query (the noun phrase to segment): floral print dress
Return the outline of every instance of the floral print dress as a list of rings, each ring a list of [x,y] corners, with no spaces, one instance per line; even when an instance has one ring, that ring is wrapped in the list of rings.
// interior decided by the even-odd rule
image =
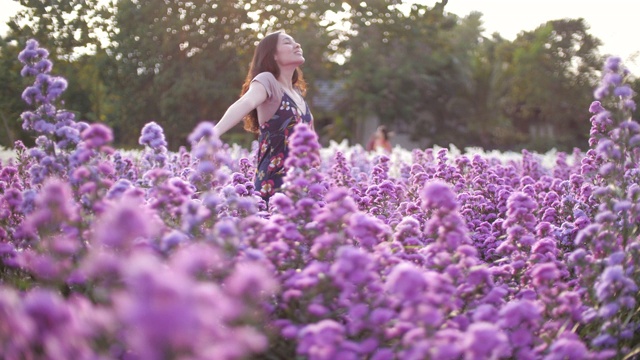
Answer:
[[[309,108],[305,101],[306,113],[302,114],[292,99],[284,92],[280,106],[272,117],[264,124],[260,128],[260,132],[258,140],[259,146],[258,151],[255,181],[255,187],[263,199],[268,200],[275,192],[281,188],[285,171],[284,163],[288,155],[288,145],[289,137],[293,131],[294,126],[301,122],[311,124],[312,118]]]

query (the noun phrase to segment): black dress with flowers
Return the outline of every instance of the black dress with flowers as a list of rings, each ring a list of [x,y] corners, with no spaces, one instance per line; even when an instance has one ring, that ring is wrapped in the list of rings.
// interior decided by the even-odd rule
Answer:
[[[288,143],[289,137],[293,131],[294,126],[301,122],[308,124],[313,120],[308,106],[305,102],[306,113],[304,114],[298,109],[295,102],[284,92],[280,106],[272,117],[264,124],[260,128],[260,132],[258,140],[259,145],[257,159],[257,163],[255,181],[255,188],[266,201],[282,186],[285,173],[284,162],[288,155]]]

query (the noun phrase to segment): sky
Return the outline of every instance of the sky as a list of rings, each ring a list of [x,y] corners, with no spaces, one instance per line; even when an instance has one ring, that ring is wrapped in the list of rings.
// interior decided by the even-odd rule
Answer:
[[[600,54],[619,56],[634,75],[640,76],[640,16],[640,1],[636,0],[524,0],[449,0],[445,7],[445,11],[464,17],[473,11],[481,11],[486,35],[497,32],[506,39],[513,40],[519,32],[533,30],[547,21],[568,18],[572,19],[583,18],[589,27],[589,33],[601,40],[603,44],[600,48]],[[432,0],[422,2],[430,6],[438,1]]]
[[[603,54],[620,56],[625,64],[635,76],[640,76],[640,13],[640,1],[635,0],[481,0],[449,0],[444,10],[462,17],[473,11],[481,12],[486,36],[496,32],[506,39],[513,40],[519,32],[533,30],[547,21],[565,18],[583,18],[590,28],[589,33],[604,42],[599,51]],[[0,33],[4,34],[7,30],[6,21],[21,7],[16,0],[0,0]],[[422,3],[432,6],[438,0],[422,0]]]

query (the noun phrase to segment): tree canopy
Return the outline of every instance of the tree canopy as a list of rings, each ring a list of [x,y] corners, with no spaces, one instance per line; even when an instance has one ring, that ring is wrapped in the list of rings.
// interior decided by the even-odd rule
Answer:
[[[282,28],[302,43],[307,61],[303,68],[312,95],[319,81],[339,81],[345,88],[341,100],[321,118],[318,131],[329,121],[342,122],[343,128],[330,136],[354,139],[354,128],[371,114],[396,131],[409,133],[414,140],[430,144],[508,149],[531,148],[535,150],[585,148],[589,124],[588,108],[602,59],[597,50],[601,42],[590,34],[584,19],[563,19],[548,22],[509,41],[496,34],[485,37],[481,12],[461,17],[446,11],[447,0],[429,6],[401,0],[350,1],[239,0],[234,2],[205,0],[121,0],[108,2],[93,0],[57,2],[20,0],[25,9],[12,19],[9,32],[0,43],[0,77],[6,85],[2,91],[2,121],[7,135],[0,137],[0,145],[9,146],[14,139],[28,137],[20,130],[21,94],[24,85],[18,75],[17,50],[31,37],[52,50],[57,73],[69,79],[69,89],[64,98],[65,107],[91,122],[105,122],[114,129],[116,145],[125,147],[136,146],[142,125],[154,120],[163,127],[171,148],[185,144],[188,133],[202,120],[216,121],[238,97],[255,45],[265,34]],[[237,129],[226,136],[246,144],[253,136]]]

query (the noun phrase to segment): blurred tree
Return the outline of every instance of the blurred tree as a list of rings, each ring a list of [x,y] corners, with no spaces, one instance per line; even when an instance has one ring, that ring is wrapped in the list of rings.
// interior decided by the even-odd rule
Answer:
[[[511,119],[517,134],[525,135],[531,140],[521,146],[534,150],[542,151],[554,147],[563,150],[570,150],[574,147],[586,148],[590,129],[588,107],[593,98],[593,90],[598,80],[598,72],[603,62],[597,51],[600,41],[588,33],[588,28],[583,19],[572,20],[564,19],[547,22],[533,31],[520,33],[513,43],[508,63],[507,76],[503,85],[508,89],[503,100],[502,108],[506,116]]]
[[[309,97],[320,133],[335,137],[346,135],[335,128],[342,124],[353,132],[369,113],[418,140],[428,138],[430,143],[509,149],[527,146],[542,150],[552,146],[563,148],[584,145],[588,132],[588,109],[601,60],[596,51],[600,41],[590,36],[582,19],[552,21],[533,31],[521,33],[513,43],[497,36],[483,38],[481,14],[475,12],[464,18],[445,12],[446,0],[431,7],[400,0],[354,1],[240,0],[235,2],[166,0],[159,2],[148,0],[74,0],[63,2],[20,0],[25,9],[9,23],[11,31],[0,43],[0,76],[4,80],[2,126],[12,130],[0,139],[4,144],[21,135],[19,124],[13,122],[23,109],[19,95],[25,85],[17,76],[19,68],[15,57],[28,38],[35,38],[51,51],[55,66],[54,72],[69,79],[69,88],[64,98],[66,108],[77,112],[81,120],[106,122],[114,128],[117,146],[136,146],[142,125],[153,120],[163,125],[172,150],[185,143],[187,136],[200,120],[218,120],[229,105],[237,99],[255,44],[265,33],[283,29],[302,43],[307,61],[303,68],[309,87]],[[334,109],[315,108],[313,101],[320,80],[345,83],[344,100]],[[226,137],[246,145],[254,137],[236,126]]]
[[[489,38],[477,35],[482,31],[481,13],[475,12],[458,22],[459,26],[453,29],[451,36],[453,43],[462,65],[470,72],[471,79],[465,82],[470,85],[459,87],[460,93],[458,94],[467,110],[462,114],[461,119],[466,128],[465,136],[458,139],[456,143],[459,147],[476,146],[484,148],[505,148],[510,143],[524,140],[513,137],[510,120],[501,113],[500,102],[508,91],[503,84],[505,77],[505,63],[501,54],[511,43],[496,33]]]
[[[467,95],[471,89],[473,79],[469,67],[471,61],[470,50],[477,45],[480,37],[480,29],[478,24],[459,25],[457,16],[443,13],[446,1],[438,3],[431,8],[421,4],[404,4],[400,1],[349,2],[350,10],[351,36],[342,44],[351,55],[346,62],[348,94],[345,100],[345,111],[350,111],[352,119],[364,119],[363,114],[375,114],[383,124],[393,124],[394,129],[411,134],[414,140],[428,138],[430,142],[445,146],[458,140],[468,132],[467,122],[470,111]]]
[[[21,130],[21,120],[19,116],[26,108],[26,104],[20,99],[20,95],[29,82],[20,77],[21,65],[16,57],[29,39],[35,39],[51,53],[49,57],[54,63],[53,74],[65,77],[69,85],[61,100],[65,109],[75,112],[78,120],[95,121],[106,121],[114,106],[105,106],[111,97],[110,91],[105,84],[100,73],[106,55],[101,47],[104,40],[110,17],[108,8],[99,4],[104,1],[92,0],[74,0],[62,2],[36,1],[21,0],[22,10],[8,21],[9,31],[0,42],[0,76],[4,77],[3,90],[7,95],[2,97],[2,120],[11,131],[7,131],[7,136],[0,136],[1,145],[12,146],[12,138],[17,137],[30,144],[29,135]]]
[[[34,38],[39,41],[40,45],[48,49],[54,59],[60,56],[69,59],[79,50],[92,51],[101,46],[101,41],[105,40],[105,31],[109,25],[112,14],[109,10],[109,4],[103,0],[76,0],[56,1],[34,0],[18,0],[23,7],[10,21],[9,26],[14,36],[22,45],[29,38]]]
[[[22,130],[20,115],[24,110],[26,105],[21,98],[21,94],[28,82],[19,75],[23,65],[17,60],[19,52],[23,49],[15,44],[8,43],[5,39],[0,37],[0,83],[2,83],[0,90],[0,146],[11,148],[16,140],[22,139],[29,145],[33,145],[29,140],[26,132]]]
[[[247,27],[252,21],[243,5],[235,2],[215,2],[208,0],[189,1],[169,0],[161,2],[146,0],[134,1],[122,0],[117,3],[117,14],[115,18],[115,32],[111,34],[112,44],[109,49],[117,62],[112,70],[114,82],[112,86],[120,90],[120,122],[116,124],[116,133],[122,143],[128,145],[136,145],[143,124],[154,120],[163,126],[170,146],[174,149],[186,143],[186,138],[200,120],[217,120],[231,103],[237,99],[252,52],[255,40],[255,31]]]
[[[633,99],[636,103],[637,105],[635,111],[633,111],[631,115],[634,120],[639,121],[640,119],[640,99],[638,96],[640,93],[640,77],[636,77],[638,76],[632,74],[630,79],[628,83],[634,91],[634,99]]]

